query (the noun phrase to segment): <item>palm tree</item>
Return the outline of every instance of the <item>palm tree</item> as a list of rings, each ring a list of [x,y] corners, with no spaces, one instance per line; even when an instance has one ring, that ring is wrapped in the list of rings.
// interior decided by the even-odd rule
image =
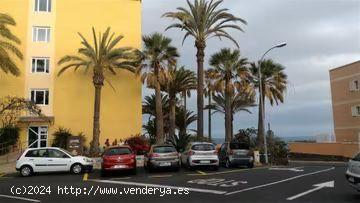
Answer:
[[[58,76],[62,75],[65,71],[73,67],[75,71],[82,67],[86,73],[90,68],[92,71],[93,84],[95,88],[94,108],[93,129],[93,139],[91,142],[90,154],[95,155],[99,153],[100,123],[101,90],[104,85],[105,76],[106,72],[116,75],[116,69],[120,69],[134,72],[138,64],[134,49],[127,47],[117,47],[118,43],[123,39],[123,35],[116,36],[115,33],[110,34],[110,27],[104,33],[97,36],[94,28],[92,28],[93,40],[93,44],[90,44],[88,40],[80,33],[78,33],[81,39],[82,47],[78,49],[78,55],[67,55],[61,58],[58,63],[59,66],[63,66],[58,73]]]
[[[210,65],[215,68],[209,70],[210,73],[212,73],[215,80],[215,88],[221,92],[224,92],[225,106],[225,140],[230,141],[232,136],[231,125],[231,96],[235,94],[236,90],[246,86],[246,84],[250,78],[250,72],[246,66],[248,63],[246,58],[240,58],[240,50],[232,50],[225,48],[211,56],[210,61]]]
[[[216,89],[214,84],[216,79],[217,74],[210,70],[208,70],[204,72],[205,78],[205,90],[204,88],[205,95],[208,99],[208,105],[211,105],[212,103],[212,97]],[[212,109],[210,108],[208,108],[208,136],[209,140],[212,140]]]
[[[178,68],[180,69],[170,67],[168,71],[168,78],[163,86],[163,89],[168,93],[169,97],[169,104],[170,108],[169,119],[170,122],[169,127],[169,137],[170,139],[174,138],[175,134],[175,128],[176,102],[176,98],[177,94],[188,91],[194,89],[196,89],[196,76],[194,72],[190,70],[187,70],[183,67]]]
[[[161,84],[164,84],[167,76],[166,67],[176,65],[176,59],[179,55],[176,48],[171,45],[171,39],[166,37],[159,33],[155,33],[147,36],[143,36],[144,50],[142,54],[146,63],[137,70],[138,74],[142,74],[141,78],[144,83],[146,79],[148,87],[155,87],[156,107],[156,143],[160,144],[164,142],[164,126],[163,113],[161,99]]]
[[[285,67],[278,63],[276,63],[270,59],[261,62],[262,86],[262,90],[263,94],[261,96],[264,102],[266,97],[269,101],[271,106],[275,104],[277,105],[284,102],[284,93],[286,92],[287,82],[287,76],[284,71]],[[250,70],[253,76],[253,85],[259,90],[258,64],[252,62]],[[265,110],[265,101],[262,108],[259,104],[259,121],[258,130],[262,132],[262,123],[264,122],[262,118],[262,110],[266,111]],[[262,146],[263,144],[263,137],[259,136],[257,139],[259,145]]]
[[[225,128],[229,127],[230,131],[230,134],[228,138],[226,136],[226,142],[232,140],[233,138],[233,119],[235,114],[240,112],[243,111],[250,113],[252,112],[247,109],[255,106],[255,95],[250,93],[249,92],[244,90],[240,92],[232,93],[229,98],[230,102],[230,115],[229,113],[230,121],[230,125],[227,125],[229,124],[225,122]],[[227,103],[226,99],[225,94],[224,92],[219,92],[215,94],[214,94],[213,98],[214,102],[213,104],[207,106],[206,108],[213,109],[215,113],[221,113],[226,115],[227,109]]]
[[[195,116],[192,111],[189,111],[183,108],[179,108],[179,109],[176,113],[176,126],[178,130],[178,134],[174,136],[174,139],[170,140],[169,140],[175,147],[179,152],[183,151],[190,141],[191,137],[191,135],[187,130],[188,126],[192,123],[197,120],[196,114]]]
[[[3,72],[8,73],[9,73],[15,76],[19,76],[20,75],[20,71],[19,69],[11,57],[10,53],[14,55],[19,59],[22,60],[23,56],[19,49],[13,44],[15,44],[19,45],[21,43],[19,39],[14,35],[8,27],[9,26],[15,26],[16,24],[15,20],[10,16],[6,14],[0,13],[0,68]]]
[[[219,7],[224,0],[213,0],[209,1],[203,0],[194,0],[194,4],[187,0],[188,9],[180,7],[174,12],[168,12],[163,15],[165,17],[169,17],[180,21],[171,25],[166,30],[173,28],[177,28],[186,32],[182,42],[184,42],[188,36],[192,36],[195,40],[195,46],[197,49],[197,101],[197,114],[198,118],[197,123],[197,136],[203,138],[203,116],[204,100],[203,96],[204,86],[204,60],[206,44],[207,40],[213,37],[226,38],[232,41],[238,46],[237,42],[230,35],[225,29],[230,28],[242,31],[241,27],[234,23],[239,22],[246,24],[246,21],[233,15],[228,13],[228,9],[220,8]]]

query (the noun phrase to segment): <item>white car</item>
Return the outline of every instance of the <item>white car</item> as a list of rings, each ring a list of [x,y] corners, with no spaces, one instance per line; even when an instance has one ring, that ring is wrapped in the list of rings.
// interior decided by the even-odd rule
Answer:
[[[347,180],[350,184],[352,186],[360,192],[360,152],[359,154],[354,157],[354,158],[350,160],[348,164],[348,168],[345,175]]]
[[[192,169],[197,166],[208,166],[212,167],[216,170],[218,169],[219,165],[219,160],[217,151],[214,144],[206,142],[193,142],[189,144],[185,150],[181,155],[181,160],[183,165],[189,167],[187,168]]]
[[[68,171],[73,173],[78,174],[86,170],[91,171],[95,162],[91,159],[83,156],[74,156],[69,152],[61,148],[49,147],[44,148],[32,148],[26,149],[18,159],[16,163],[16,170],[19,171],[22,176],[26,177],[38,172],[63,172]]]

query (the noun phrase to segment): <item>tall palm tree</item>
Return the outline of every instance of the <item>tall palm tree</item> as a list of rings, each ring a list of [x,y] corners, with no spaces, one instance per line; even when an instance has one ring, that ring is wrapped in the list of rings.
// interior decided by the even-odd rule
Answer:
[[[287,83],[287,76],[284,71],[285,67],[278,63],[275,63],[273,60],[269,59],[262,62],[261,63],[262,85],[262,89],[263,95],[260,95],[264,102],[266,97],[272,107],[275,103],[277,105],[284,102],[284,95],[286,91]],[[258,64],[252,62],[250,70],[253,76],[253,83],[256,88],[259,89],[259,82],[258,71],[259,69]],[[263,112],[261,111],[264,110],[265,112],[265,101],[262,108],[259,104],[259,120],[258,131],[262,130],[262,124],[264,121],[261,116]],[[259,136],[257,139],[259,145],[262,146],[263,144],[263,137]]]
[[[15,45],[19,45],[21,43],[19,39],[14,35],[8,27],[9,26],[15,26],[16,24],[15,20],[10,16],[6,14],[0,13],[0,68],[3,72],[8,73],[9,73],[15,76],[19,76],[20,75],[20,71],[19,69],[11,57],[11,53],[12,54],[22,61],[23,57],[23,56],[21,52]]]
[[[244,91],[232,93],[229,98],[230,102],[230,116],[229,114],[230,120],[230,124],[229,126],[226,122],[224,126],[230,128],[230,133],[229,138],[226,139],[226,141],[231,141],[233,138],[233,119],[235,114],[240,112],[243,111],[250,113],[252,112],[247,108],[254,107],[255,105],[255,95],[250,93],[249,92],[244,90]],[[218,92],[214,94],[213,99],[214,103],[211,104],[206,107],[207,108],[213,109],[215,113],[221,113],[225,115],[226,117],[227,109],[227,103],[226,99],[225,94],[224,92]]]
[[[163,86],[164,90],[168,93],[169,97],[169,104],[170,108],[169,119],[170,122],[169,127],[169,137],[170,139],[174,138],[175,134],[175,129],[176,103],[176,98],[177,94],[184,92],[189,90],[196,89],[196,76],[194,72],[190,70],[186,70],[184,67],[176,68],[176,65],[175,68],[170,67],[168,71],[168,78]]]
[[[156,107],[156,141],[158,145],[164,142],[164,125],[163,112],[161,100],[161,84],[164,84],[166,80],[167,74],[166,67],[172,66],[176,64],[176,59],[179,55],[176,48],[171,45],[171,39],[166,37],[159,33],[155,33],[147,36],[143,36],[144,48],[143,53],[143,57],[146,63],[138,69],[136,73],[141,74],[141,78],[143,82],[147,81],[147,87],[155,87]]]
[[[205,95],[208,99],[208,105],[211,105],[212,103],[212,97],[216,89],[214,82],[215,84],[217,74],[212,71],[213,70],[208,70],[204,72],[205,78],[205,90],[204,88]],[[210,108],[208,108],[208,137],[210,141],[212,138],[212,109]]]
[[[204,100],[203,96],[204,86],[204,60],[206,44],[207,40],[213,37],[226,38],[232,41],[238,46],[237,42],[230,35],[226,30],[228,28],[243,31],[240,26],[236,25],[235,22],[240,22],[246,25],[246,21],[233,15],[228,13],[228,9],[223,8],[219,8],[223,0],[213,0],[209,1],[203,0],[194,0],[194,4],[187,0],[188,8],[179,8],[174,12],[166,12],[163,16],[178,20],[178,22],[167,27],[167,30],[173,28],[177,28],[185,32],[183,43],[187,37],[192,36],[195,40],[195,46],[197,49],[197,91],[197,114],[198,118],[197,123],[197,133],[198,137],[203,137],[203,116]]]
[[[211,56],[210,61],[210,65],[215,68],[208,70],[214,75],[215,81],[215,87],[220,91],[224,91],[225,107],[225,140],[230,142],[232,133],[231,128],[231,96],[234,95],[237,90],[244,86],[249,81],[250,77],[250,73],[247,66],[248,63],[246,58],[241,58],[239,50],[232,50],[225,48]]]
[[[90,69],[92,72],[92,78],[95,89],[94,107],[93,130],[93,139],[91,142],[90,154],[95,155],[99,153],[100,123],[101,92],[104,82],[106,73],[116,75],[116,69],[126,70],[134,73],[136,68],[138,65],[137,57],[135,55],[135,49],[128,47],[117,47],[118,43],[124,38],[120,35],[116,36],[115,33],[110,33],[110,27],[103,33],[97,36],[94,28],[92,28],[93,41],[92,44],[80,33],[78,33],[81,39],[82,47],[77,50],[77,55],[67,55],[63,57],[58,61],[58,65],[62,67],[57,76],[61,75],[70,68],[74,68],[75,71],[82,67],[86,73]]]

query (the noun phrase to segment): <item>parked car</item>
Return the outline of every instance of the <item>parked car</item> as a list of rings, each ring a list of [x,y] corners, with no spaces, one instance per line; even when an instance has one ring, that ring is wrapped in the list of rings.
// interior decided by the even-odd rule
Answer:
[[[74,156],[69,152],[64,149],[52,147],[47,147],[43,148],[29,148],[24,151],[17,160],[16,165],[16,170],[20,172],[23,177],[30,176],[34,173],[43,172],[60,172],[69,171],[75,174],[79,174],[86,170],[90,172],[93,168],[94,161],[90,158],[82,156]]]
[[[133,174],[136,174],[136,155],[129,146],[125,145],[121,146],[106,148],[102,156],[101,173],[102,175],[106,175],[106,173],[113,171],[129,171]]]
[[[244,165],[250,168],[254,168],[254,161],[253,152],[249,149],[249,145],[247,143],[239,142],[227,142],[222,144],[219,150],[219,159],[220,163],[225,165],[225,167],[229,168],[233,166],[239,166]]]
[[[191,142],[186,148],[184,152],[181,155],[181,162],[191,170],[198,166],[206,166],[213,167],[213,169],[217,170],[219,166],[219,160],[218,156],[217,151],[214,144],[206,142]]]
[[[168,145],[152,145],[149,151],[144,157],[144,166],[147,170],[151,171],[155,169],[164,168],[172,168],[176,170],[179,170],[181,165],[180,157],[178,152],[177,151],[174,146]]]
[[[345,175],[347,180],[350,184],[353,187],[360,192],[360,153],[354,157],[354,158],[350,160],[348,164],[348,168]]]

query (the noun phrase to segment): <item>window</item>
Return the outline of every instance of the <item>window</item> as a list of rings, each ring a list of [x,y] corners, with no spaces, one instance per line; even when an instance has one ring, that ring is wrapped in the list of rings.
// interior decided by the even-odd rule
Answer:
[[[65,154],[65,153],[58,150],[53,149],[49,149],[48,152],[50,158],[69,158],[69,156]]]
[[[360,84],[359,80],[352,80],[350,83],[350,91],[359,91],[360,89]]]
[[[49,73],[49,58],[33,58],[32,61],[32,73]]]
[[[41,11],[39,12],[51,12],[51,5],[52,1],[50,0],[35,0],[35,11],[37,12]]]
[[[215,146],[211,144],[197,144],[193,146],[192,145],[192,150],[197,151],[210,151],[215,150]]]
[[[33,42],[49,42],[50,40],[50,27],[33,27]]]
[[[119,155],[123,155],[130,154],[133,152],[128,148],[123,147],[121,148],[111,148],[105,151],[104,154],[104,155],[108,156]]]
[[[168,146],[160,146],[158,147],[154,147],[153,152],[156,153],[171,153],[176,152],[176,149],[174,147]]]
[[[360,153],[356,155],[352,160],[355,161],[360,161]]]
[[[35,104],[44,105],[48,105],[49,103],[49,91],[47,90],[31,90],[31,101],[35,103]]]

